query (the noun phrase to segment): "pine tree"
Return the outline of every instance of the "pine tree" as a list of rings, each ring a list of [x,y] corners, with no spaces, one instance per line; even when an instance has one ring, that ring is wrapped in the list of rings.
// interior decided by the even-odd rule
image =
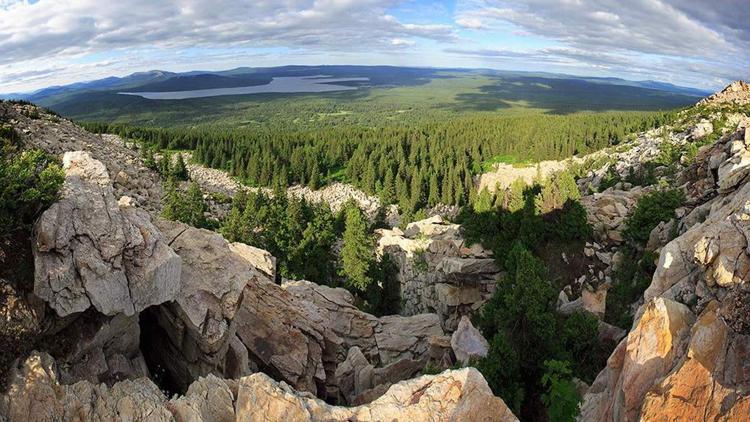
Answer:
[[[195,227],[202,228],[206,226],[206,221],[205,216],[206,206],[203,198],[203,194],[197,183],[191,182],[188,188],[185,199],[185,212],[184,219],[182,221]]]
[[[473,205],[474,211],[478,213],[487,212],[491,210],[493,206],[493,197],[486,186],[485,186],[480,193],[476,198]]]
[[[175,162],[171,171],[171,175],[177,180],[184,180],[182,181],[188,180],[188,173],[186,165],[183,158],[182,154],[178,153]]]
[[[394,177],[392,169],[389,167],[386,171],[382,189],[380,193],[380,198],[383,204],[388,204],[392,203],[395,199],[396,193],[394,182]]]
[[[524,192],[526,188],[526,184],[521,178],[517,178],[511,185],[508,191],[506,200],[508,204],[508,211],[513,212],[519,211],[525,207],[525,201]]]
[[[434,172],[430,175],[429,185],[428,206],[432,207],[436,205],[440,201],[439,186],[437,176]]]
[[[359,208],[352,204],[349,204],[346,209],[345,231],[343,237],[343,246],[341,251],[342,269],[341,274],[346,277],[346,281],[348,285],[361,291],[365,291],[371,283],[370,270],[373,260],[373,243],[367,233],[367,225],[363,216]]]
[[[177,221],[182,221],[184,217],[182,210],[184,199],[180,192],[178,191],[174,180],[170,178],[166,182],[165,186],[164,205],[162,211],[162,216],[167,219]]]

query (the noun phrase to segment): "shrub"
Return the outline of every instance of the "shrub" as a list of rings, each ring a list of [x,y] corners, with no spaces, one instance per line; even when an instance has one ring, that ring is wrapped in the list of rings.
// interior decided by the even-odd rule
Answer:
[[[626,247],[621,249],[623,256],[622,262],[613,271],[613,286],[608,292],[606,300],[606,308],[605,321],[622,328],[629,328],[632,324],[633,316],[631,312],[630,305],[636,301],[650,284],[655,268],[654,262],[657,257],[651,252],[645,251],[641,257],[635,249]]]
[[[632,215],[626,222],[626,229],[623,234],[628,239],[640,245],[644,245],[648,239],[651,232],[660,222],[669,220],[674,217],[674,210],[684,202],[684,195],[681,190],[674,189],[669,190],[661,190],[653,192],[644,196],[639,200],[635,210]]]
[[[588,223],[587,212],[580,202],[575,200],[568,200],[562,210],[557,211],[551,216],[551,220],[547,226],[552,237],[562,241],[578,239],[588,239],[592,234],[592,228]]]
[[[560,356],[564,356],[571,364],[572,369],[576,376],[588,383],[592,383],[597,374],[606,364],[609,353],[607,345],[600,344],[598,337],[598,319],[588,312],[575,312],[565,318],[559,336],[561,343],[561,352]]]
[[[489,353],[487,357],[477,362],[476,367],[483,374],[492,390],[496,395],[500,396],[516,415],[520,414],[521,410],[521,405],[524,398],[524,391],[519,356],[512,344],[504,332],[500,332],[491,337]]]
[[[64,180],[64,173],[58,164],[49,156],[38,150],[18,151],[11,143],[5,142],[0,153],[0,234],[5,235],[9,232],[18,229],[25,229],[34,221],[37,216],[58,198],[58,193]]]

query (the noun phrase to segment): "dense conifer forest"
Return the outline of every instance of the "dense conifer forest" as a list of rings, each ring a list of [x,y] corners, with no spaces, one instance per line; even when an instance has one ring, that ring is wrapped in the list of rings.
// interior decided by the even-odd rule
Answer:
[[[518,116],[467,115],[445,120],[428,120],[409,126],[400,125],[312,127],[304,129],[240,129],[207,127],[189,128],[150,128],[116,124],[86,123],[85,128],[97,132],[109,132],[145,142],[153,151],[165,149],[193,149],[195,159],[208,166],[227,170],[250,186],[284,186],[297,183],[316,188],[330,181],[340,180],[349,182],[370,194],[378,195],[385,203],[398,203],[404,211],[411,212],[439,203],[460,205],[469,202],[473,175],[489,168],[492,161],[531,162],[548,159],[559,159],[600,149],[623,141],[628,134],[658,126],[670,118],[671,112],[606,112],[563,115],[533,114]]]

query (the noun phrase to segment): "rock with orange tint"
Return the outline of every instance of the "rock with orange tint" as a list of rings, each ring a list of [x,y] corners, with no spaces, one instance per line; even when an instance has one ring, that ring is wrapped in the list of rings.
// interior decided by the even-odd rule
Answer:
[[[694,318],[690,310],[684,305],[667,299],[657,298],[647,304],[643,313],[633,330],[618,346],[609,359],[607,367],[597,378],[585,398],[582,407],[582,420],[637,420],[644,397],[654,384],[665,376],[683,354]]]

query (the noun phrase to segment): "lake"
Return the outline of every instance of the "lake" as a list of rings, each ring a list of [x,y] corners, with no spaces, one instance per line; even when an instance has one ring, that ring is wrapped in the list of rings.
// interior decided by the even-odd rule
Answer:
[[[157,92],[119,92],[119,94],[140,96],[147,99],[158,100],[173,100],[219,96],[276,93],[314,93],[353,90],[359,89],[355,86],[337,85],[335,83],[369,81],[368,77],[334,78],[330,78],[323,75],[317,76],[293,77],[274,77],[269,84],[243,87],[221,88],[181,91]]]

